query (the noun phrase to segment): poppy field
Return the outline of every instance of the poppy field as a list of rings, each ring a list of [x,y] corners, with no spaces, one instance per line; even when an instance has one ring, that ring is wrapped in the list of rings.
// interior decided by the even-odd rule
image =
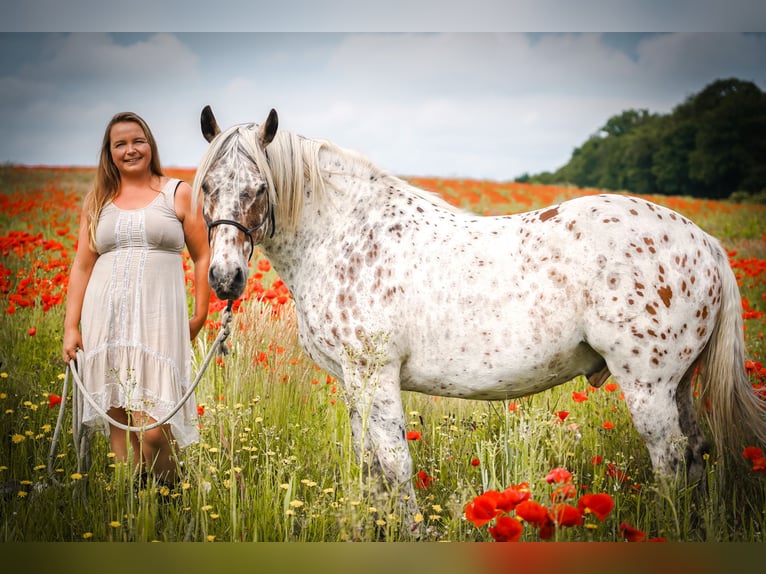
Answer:
[[[60,356],[67,280],[74,254],[81,203],[94,177],[94,169],[0,166],[0,540],[7,542],[189,541],[208,542],[267,541],[342,541],[409,540],[393,487],[373,482],[356,462],[340,382],[314,365],[299,347],[293,302],[287,288],[264,257],[255,251],[246,293],[235,305],[228,354],[213,360],[196,390],[201,441],[181,451],[181,481],[173,488],[152,483],[140,485],[128,466],[115,462],[106,437],[92,435],[89,466],[83,467],[73,444],[69,402],[55,451],[51,447],[60,409],[65,366]],[[684,485],[659,484],[653,479],[648,455],[632,424],[618,384],[611,380],[597,389],[582,377],[549,391],[512,401],[472,401],[403,393],[408,441],[413,457],[419,539],[427,541],[579,541],[624,542],[729,541],[764,542],[764,515],[732,522],[724,510],[727,494],[717,488],[714,458],[709,459],[709,498],[701,505]],[[756,389],[766,393],[766,206],[653,195],[650,199],[680,212],[723,242],[740,284],[750,379]],[[600,190],[516,183],[410,177],[409,182],[437,193],[452,203],[481,214],[508,214],[534,209]],[[208,321],[193,346],[195,372],[219,331],[224,303],[212,296]],[[766,492],[766,456],[758,445],[748,445],[740,456]],[[170,168],[167,174],[191,182],[194,170]]]

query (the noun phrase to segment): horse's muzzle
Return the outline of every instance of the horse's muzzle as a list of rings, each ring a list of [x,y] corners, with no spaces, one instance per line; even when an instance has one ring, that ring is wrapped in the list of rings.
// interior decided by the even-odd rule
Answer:
[[[235,299],[239,298],[243,293],[246,285],[247,277],[247,273],[240,266],[234,266],[227,268],[211,263],[208,273],[208,278],[210,286],[213,290],[218,298],[222,300]]]

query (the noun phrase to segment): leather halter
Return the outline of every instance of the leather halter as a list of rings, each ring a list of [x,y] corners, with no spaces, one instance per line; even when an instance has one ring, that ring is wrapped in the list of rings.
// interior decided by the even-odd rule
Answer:
[[[246,235],[250,243],[250,253],[248,257],[248,263],[250,260],[254,250],[254,243],[253,234],[259,231],[269,222],[271,228],[270,237],[274,237],[275,227],[275,220],[274,211],[269,203],[268,215],[257,225],[251,228],[246,227],[237,221],[228,219],[222,219],[216,220],[207,224],[208,232],[208,243],[210,244],[212,229],[217,226],[222,225],[230,225],[235,227]]]

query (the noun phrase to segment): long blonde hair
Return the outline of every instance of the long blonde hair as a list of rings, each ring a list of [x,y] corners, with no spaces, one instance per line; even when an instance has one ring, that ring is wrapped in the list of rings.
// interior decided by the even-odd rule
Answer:
[[[132,112],[121,112],[114,115],[106,127],[102,142],[94,186],[86,197],[85,202],[88,207],[89,241],[90,247],[95,250],[96,229],[101,211],[112,200],[119,190],[120,180],[120,174],[112,159],[110,133],[113,126],[118,123],[131,122],[138,124],[143,131],[150,147],[152,156],[150,166],[151,173],[161,178],[164,174],[160,162],[157,143],[148,125],[143,118]]]

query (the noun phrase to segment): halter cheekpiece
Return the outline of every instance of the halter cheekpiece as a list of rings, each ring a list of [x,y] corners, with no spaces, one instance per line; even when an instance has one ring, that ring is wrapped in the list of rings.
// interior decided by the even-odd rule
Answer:
[[[251,228],[246,227],[237,221],[228,219],[222,219],[216,220],[207,224],[208,232],[208,243],[210,244],[212,229],[217,226],[222,225],[230,225],[235,227],[246,235],[250,243],[250,253],[248,257],[249,262],[251,258],[254,250],[254,243],[253,234],[259,231],[269,222],[271,229],[269,237],[273,237],[275,230],[275,216],[271,204],[269,204],[268,217],[264,218],[259,224]]]

